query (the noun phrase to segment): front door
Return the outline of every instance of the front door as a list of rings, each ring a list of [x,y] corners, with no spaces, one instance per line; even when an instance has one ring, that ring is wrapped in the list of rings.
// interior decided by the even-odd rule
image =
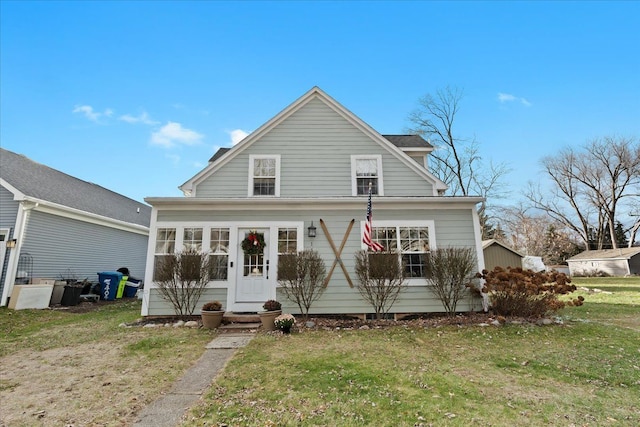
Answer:
[[[236,303],[262,303],[268,299],[271,294],[270,289],[270,267],[269,244],[269,229],[239,229],[238,232],[239,249],[238,250],[236,290]]]

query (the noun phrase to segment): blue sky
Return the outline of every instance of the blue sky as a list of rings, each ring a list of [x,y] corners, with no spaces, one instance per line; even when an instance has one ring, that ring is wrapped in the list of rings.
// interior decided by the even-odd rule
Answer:
[[[409,124],[407,117],[422,96],[451,84],[465,91],[458,120],[458,134],[478,139],[485,159],[509,164],[513,171],[507,178],[514,203],[528,181],[540,181],[539,158],[556,153],[561,147],[608,135],[640,136],[640,2],[152,2],[44,2],[3,0],[0,4],[0,143],[3,147],[67,173],[138,200],[148,196],[180,196],[177,187],[199,171],[218,147],[232,145],[233,138],[256,129],[316,84],[381,133],[402,133]]]

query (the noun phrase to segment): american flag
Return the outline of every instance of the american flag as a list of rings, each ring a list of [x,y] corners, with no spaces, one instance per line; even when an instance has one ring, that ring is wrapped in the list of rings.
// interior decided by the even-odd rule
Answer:
[[[380,251],[384,251],[384,246],[372,240],[371,236],[372,228],[372,191],[370,185],[369,189],[367,211],[366,220],[364,228],[364,232],[363,241],[371,250],[375,252]]]

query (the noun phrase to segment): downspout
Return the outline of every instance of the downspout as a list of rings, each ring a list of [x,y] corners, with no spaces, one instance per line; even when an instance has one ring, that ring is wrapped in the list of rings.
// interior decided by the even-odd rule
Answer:
[[[15,248],[12,248],[9,257],[7,273],[5,277],[5,284],[0,302],[0,306],[7,306],[7,300],[11,294],[15,283],[15,279],[17,272],[17,266],[28,219],[30,212],[39,206],[39,203],[37,203],[22,201],[20,204],[19,214],[17,216],[12,238],[17,240]]]
[[[482,244],[482,235],[480,227],[480,222],[479,215],[477,210],[474,205],[471,209],[472,213],[472,217],[474,229],[475,245],[476,249],[476,253],[478,264],[478,272],[482,272],[485,266],[484,254]],[[489,308],[489,301],[487,293],[480,292],[482,298],[482,304],[484,312],[487,312]],[[481,291],[484,286],[485,280],[480,278],[479,289]]]

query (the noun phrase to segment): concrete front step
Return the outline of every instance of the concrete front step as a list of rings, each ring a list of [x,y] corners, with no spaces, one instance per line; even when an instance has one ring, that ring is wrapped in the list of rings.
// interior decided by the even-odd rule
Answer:
[[[256,313],[241,313],[225,312],[223,319],[223,323],[227,324],[230,323],[236,324],[247,323],[260,323],[260,316]]]
[[[255,331],[261,327],[261,323],[229,323],[221,325],[218,329],[221,332],[238,332]]]

